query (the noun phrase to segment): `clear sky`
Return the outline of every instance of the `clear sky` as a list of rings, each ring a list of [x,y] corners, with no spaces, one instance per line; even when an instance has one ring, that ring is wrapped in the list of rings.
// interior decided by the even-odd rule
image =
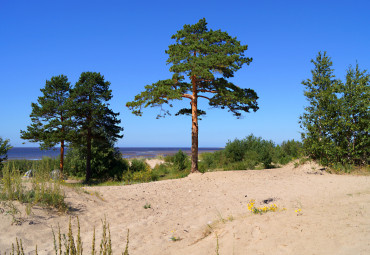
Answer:
[[[30,123],[31,104],[41,95],[40,89],[45,86],[45,81],[53,76],[65,74],[74,85],[82,71],[99,71],[111,84],[114,96],[110,104],[112,109],[120,114],[125,137],[117,142],[118,146],[191,146],[191,119],[186,116],[173,116],[157,120],[158,109],[147,109],[142,117],[135,117],[125,106],[126,102],[133,100],[134,96],[143,90],[144,86],[172,76],[166,63],[167,56],[164,52],[173,41],[170,36],[182,28],[184,24],[193,24],[205,16],[210,29],[221,29],[250,47],[245,55],[253,58],[253,62],[236,73],[232,81],[241,87],[254,89],[259,97],[259,110],[255,113],[245,114],[243,119],[237,119],[225,110],[209,109],[205,101],[200,105],[209,114],[199,122],[199,147],[224,146],[227,141],[253,134],[279,143],[288,139],[301,139],[298,119],[306,104],[301,81],[310,77],[310,71],[313,66],[310,61],[320,51],[327,51],[332,58],[336,76],[344,80],[346,70],[350,64],[355,65],[357,60],[362,69],[368,69],[370,65],[370,1],[340,1],[336,0],[306,1],[258,1],[254,0],[232,1],[192,1],[101,1],[59,0],[35,1],[0,0],[0,136],[11,140],[12,146],[38,146],[19,139],[21,129],[25,130]],[[173,114],[178,109],[190,104],[185,98],[183,102],[174,102]]]

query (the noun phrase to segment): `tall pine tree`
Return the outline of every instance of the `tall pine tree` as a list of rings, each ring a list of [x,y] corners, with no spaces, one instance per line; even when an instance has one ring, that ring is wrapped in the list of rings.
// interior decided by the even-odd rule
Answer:
[[[108,101],[112,98],[112,92],[109,88],[110,82],[106,81],[100,73],[92,72],[83,72],[75,86],[71,95],[73,102],[73,119],[75,130],[73,141],[74,145],[83,145],[86,149],[86,181],[89,181],[92,175],[91,163],[92,155],[92,141],[108,144],[114,143],[119,138],[124,137],[119,133],[124,129],[117,125],[122,121],[117,119],[119,114],[112,111],[109,107]]]
[[[181,109],[176,115],[183,114],[192,115],[192,172],[198,171],[198,116],[205,114],[205,111],[198,109],[198,98],[206,99],[211,107],[224,109],[226,108],[237,117],[240,117],[242,112],[256,111],[258,109],[257,102],[257,94],[251,89],[244,89],[226,80],[233,77],[235,72],[245,64],[249,65],[253,58],[244,57],[244,53],[249,46],[243,45],[234,37],[229,36],[228,33],[217,30],[209,30],[205,19],[201,19],[199,22],[193,25],[186,25],[171,37],[177,42],[170,46],[166,52],[169,56],[167,63],[171,65],[170,70],[173,74],[172,79],[161,80],[151,85],[145,86],[145,91],[136,96],[133,102],[127,102],[126,106],[135,114],[140,116],[142,113],[142,108],[160,106],[162,110],[162,105],[167,103],[171,107],[170,101],[186,99],[190,100],[191,108]],[[161,115],[165,115],[170,112],[163,110]]]
[[[31,125],[27,127],[27,131],[21,131],[21,138],[24,139],[40,143],[40,147],[43,149],[48,149],[53,147],[58,144],[60,144],[60,171],[63,172],[64,160],[65,142],[70,139],[71,122],[70,113],[70,105],[69,98],[71,89],[69,80],[65,75],[53,76],[50,80],[47,80],[44,88],[39,90],[43,93],[43,96],[38,97],[37,103],[32,103],[31,121]]]

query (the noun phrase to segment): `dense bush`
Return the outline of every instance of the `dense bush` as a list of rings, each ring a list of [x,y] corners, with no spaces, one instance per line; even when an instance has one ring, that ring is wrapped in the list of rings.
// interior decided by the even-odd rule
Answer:
[[[190,169],[191,165],[191,162],[189,158],[186,153],[185,153],[180,149],[176,154],[172,155],[167,155],[164,159],[165,162],[170,163],[174,166],[174,168],[181,171],[181,170]]]
[[[185,170],[185,169],[190,167],[190,163],[191,163],[188,157],[185,153],[181,151],[181,149],[174,155],[173,162],[174,166],[179,170]]]
[[[129,169],[132,173],[133,172],[146,171],[150,168],[146,162],[145,164],[145,161],[134,158],[133,160],[132,158]]]
[[[299,157],[303,152],[303,147],[302,143],[293,139],[293,140],[284,141],[281,145],[277,145],[275,149],[275,158],[274,156],[275,162],[282,164],[286,164],[292,160]]]
[[[255,137],[254,135],[250,135],[243,140],[236,139],[230,143],[230,141],[226,144],[225,151],[226,156],[230,161],[230,163],[236,162],[240,162],[246,160],[250,162],[259,162],[263,163],[266,168],[270,168],[271,167],[273,152],[274,154],[274,148],[275,146],[273,142],[265,140],[260,137]]]
[[[121,180],[124,172],[128,170],[129,166],[128,161],[122,158],[121,154],[118,149],[108,144],[100,143],[93,141],[92,148],[92,157],[91,164],[92,174],[92,178],[101,179],[112,179]],[[64,169],[65,173],[71,176],[81,177],[85,176],[86,172],[86,158],[85,148],[81,146],[75,146],[68,149],[66,156],[65,163],[65,167]]]
[[[276,145],[271,141],[265,140],[260,137],[255,137],[254,135],[250,135],[243,139],[236,139],[227,143],[224,150],[217,151],[213,153],[204,153],[200,155],[201,160],[198,168],[203,172],[212,169],[235,170],[255,169],[258,165],[258,168],[271,168],[278,164],[285,164],[301,155],[302,151],[302,143],[293,140],[289,141],[285,141],[280,145]]]

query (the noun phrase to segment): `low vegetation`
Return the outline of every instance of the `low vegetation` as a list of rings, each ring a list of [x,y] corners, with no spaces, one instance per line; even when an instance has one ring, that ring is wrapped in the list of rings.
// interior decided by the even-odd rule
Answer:
[[[61,211],[66,211],[68,208],[64,200],[64,194],[61,186],[62,180],[50,175],[50,165],[48,165],[49,160],[45,160],[38,163],[42,167],[34,168],[32,171],[32,178],[25,180],[22,178],[23,174],[16,166],[16,164],[7,163],[1,171],[0,192],[0,200],[5,201],[18,201],[27,204],[29,209],[35,204],[55,208]]]
[[[70,217],[69,224],[69,229],[67,234],[62,234],[59,225],[58,228],[58,232],[56,233],[52,230],[54,246],[54,250],[55,254],[60,255],[64,254],[75,255],[82,255],[84,250],[82,240],[81,242],[81,237],[79,220],[77,217],[77,234],[75,238],[74,236]],[[112,255],[113,253],[111,238],[110,229],[109,225],[105,219],[102,223],[102,234],[99,246],[97,246],[95,235],[95,227],[94,230],[90,250],[92,255],[100,254],[103,255]],[[23,245],[21,240],[16,239],[16,244],[13,243],[11,248],[10,255],[25,255]],[[122,255],[129,255],[128,249],[129,245],[129,230],[128,230],[125,250],[122,253]],[[36,245],[34,254],[38,255],[38,250]],[[4,253],[5,255],[8,253]]]
[[[274,142],[262,139],[261,137],[257,137],[252,134],[243,139],[236,139],[227,143],[224,150],[222,150],[212,153],[205,153],[201,154],[200,168],[203,172],[211,170],[237,170],[254,169],[273,168],[277,166],[286,164],[302,155],[302,143],[293,140],[285,141],[280,145],[275,145]]]

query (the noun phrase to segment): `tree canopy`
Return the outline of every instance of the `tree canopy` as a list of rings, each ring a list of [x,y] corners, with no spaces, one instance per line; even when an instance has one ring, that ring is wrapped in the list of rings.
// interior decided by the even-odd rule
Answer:
[[[119,114],[112,111],[109,107],[108,101],[112,98],[112,92],[109,88],[110,82],[105,80],[104,76],[99,73],[93,72],[83,72],[75,86],[71,94],[71,98],[73,102],[72,112],[74,129],[74,135],[72,141],[72,145],[83,145],[86,149],[86,181],[89,181],[92,175],[91,169],[92,149],[92,140],[101,143],[112,144],[119,138],[124,137],[119,133],[124,129],[117,125],[122,121],[117,119]]]
[[[184,25],[183,29],[178,31],[171,38],[175,40],[175,44],[170,45],[166,52],[169,56],[167,62],[170,66],[170,70],[173,74],[171,79],[161,80],[150,85],[145,86],[145,90],[136,96],[132,102],[129,102],[125,105],[135,114],[141,117],[143,108],[149,107],[160,107],[161,111],[158,117],[167,115],[170,112],[162,107],[166,104],[172,107],[171,101],[176,100],[189,99],[191,104],[191,108],[185,108],[180,110],[176,115],[185,114],[192,116],[192,172],[198,171],[198,117],[207,113],[203,110],[198,109],[198,98],[206,99],[211,107],[216,108],[227,109],[239,118],[243,112],[258,111],[257,101],[258,97],[254,90],[242,88],[228,81],[227,79],[233,77],[235,72],[245,64],[249,65],[252,59],[245,56],[244,53],[248,47],[247,45],[242,45],[235,37],[231,37],[228,33],[217,30],[208,29],[206,21],[204,18],[194,25]]]
[[[300,122],[303,129],[302,137],[305,150],[312,158],[321,160],[322,163],[327,165],[336,163],[367,164],[369,155],[370,141],[369,135],[370,127],[370,74],[365,71],[360,70],[358,64],[354,70],[351,66],[347,71],[345,83],[335,77],[331,59],[326,53],[319,52],[315,60],[311,60],[315,68],[311,71],[312,75],[312,79],[307,79],[301,83],[306,87],[304,93],[309,104],[300,118]]]
[[[44,88],[39,90],[43,93],[43,96],[38,97],[37,103],[32,103],[31,121],[32,123],[27,127],[27,131],[21,131],[21,138],[35,142],[39,142],[42,149],[48,149],[53,147],[57,144],[61,145],[60,169],[63,173],[63,164],[65,141],[69,141],[71,132],[70,132],[72,124],[70,114],[71,112],[69,98],[71,90],[70,82],[68,82],[68,79],[65,75],[53,76],[50,80],[47,80]]]

